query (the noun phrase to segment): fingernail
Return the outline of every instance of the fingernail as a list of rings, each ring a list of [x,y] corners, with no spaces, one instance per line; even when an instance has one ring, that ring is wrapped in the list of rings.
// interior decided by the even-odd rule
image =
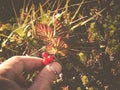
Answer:
[[[58,74],[61,72],[62,68],[62,67],[59,63],[55,62],[52,63],[48,65],[47,66],[48,70],[54,73],[54,72]]]

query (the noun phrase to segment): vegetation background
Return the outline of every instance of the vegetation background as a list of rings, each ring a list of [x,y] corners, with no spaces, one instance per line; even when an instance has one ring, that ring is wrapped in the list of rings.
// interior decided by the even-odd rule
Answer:
[[[52,90],[120,90],[120,4],[119,0],[0,0],[0,61],[1,63],[5,60],[15,55],[28,55],[41,57],[41,53],[45,51],[49,52],[50,54],[54,55],[56,61],[60,62],[63,67],[62,73],[57,80],[58,81],[53,82],[52,86]],[[26,71],[24,75],[29,82],[33,82],[36,72],[28,74]]]

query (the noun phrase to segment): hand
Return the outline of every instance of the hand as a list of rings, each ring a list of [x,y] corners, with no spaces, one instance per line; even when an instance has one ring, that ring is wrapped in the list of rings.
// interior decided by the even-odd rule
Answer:
[[[3,90],[10,90],[8,89],[15,90],[25,90],[16,83],[15,80],[17,78],[21,75],[23,71],[30,71],[38,69],[42,66],[43,66],[42,61],[42,59],[37,57],[25,56],[15,56],[11,58],[10,58],[2,63],[0,66],[0,88]],[[53,62],[49,64],[44,67],[40,72],[36,78],[34,82],[27,90],[51,90],[50,85],[52,81],[56,79],[56,76],[54,72],[60,73],[62,68],[60,64],[56,62]]]

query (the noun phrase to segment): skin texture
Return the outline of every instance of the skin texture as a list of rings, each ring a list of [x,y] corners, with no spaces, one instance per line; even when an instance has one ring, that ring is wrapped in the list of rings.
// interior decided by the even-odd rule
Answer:
[[[0,65],[0,89],[3,90],[51,90],[50,85],[52,81],[56,79],[56,76],[54,72],[60,73],[62,68],[60,64],[56,62],[53,62],[49,64],[44,67],[43,66],[42,61],[42,59],[37,57],[25,56],[16,56],[12,57],[5,61]],[[17,82],[16,84],[16,80],[18,80],[22,83],[25,83],[25,81],[22,75],[22,72],[25,71],[33,71],[37,70],[42,67],[44,68],[40,71],[40,72],[36,78],[33,84],[28,88],[24,88],[20,87],[20,86]]]

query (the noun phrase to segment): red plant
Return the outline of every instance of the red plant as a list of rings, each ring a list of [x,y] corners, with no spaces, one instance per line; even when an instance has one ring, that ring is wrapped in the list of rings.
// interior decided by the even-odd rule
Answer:
[[[53,37],[53,33],[52,29],[48,26],[44,24],[40,23],[38,25],[37,23],[36,30],[37,34],[43,41],[48,42],[48,43],[52,41]]]
[[[57,23],[54,23],[54,27],[55,25],[54,29],[56,30],[52,30],[51,27],[47,26],[49,25],[38,23],[36,27],[36,31],[38,36],[39,36],[41,40],[45,42],[46,46],[46,50],[50,53],[55,54],[64,49],[67,48],[67,45],[63,39],[61,33],[62,32],[64,32],[64,30],[62,31],[63,30],[59,31],[59,33],[58,30],[56,26],[57,26]],[[57,32],[58,34],[57,36],[56,36]],[[60,28],[62,29],[62,27]],[[55,31],[56,33],[54,33]]]
[[[53,21],[54,29],[56,33],[54,33],[58,36],[66,36],[67,30],[65,26],[64,26],[60,20],[58,20],[54,15],[53,17]]]

